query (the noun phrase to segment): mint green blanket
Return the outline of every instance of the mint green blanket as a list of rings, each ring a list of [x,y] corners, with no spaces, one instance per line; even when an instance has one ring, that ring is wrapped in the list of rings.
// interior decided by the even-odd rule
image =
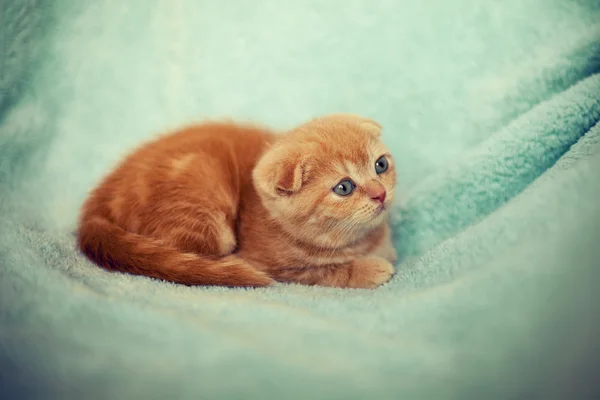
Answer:
[[[164,0],[148,1],[4,0],[0,2],[0,398],[149,399],[393,399],[590,398],[598,389],[600,318],[600,4],[592,0],[432,0],[228,1]],[[88,190],[126,153],[152,135],[204,118],[234,117],[285,129],[310,117],[331,112],[352,112],[378,119],[398,165],[402,198],[394,214],[395,242],[402,258],[393,281],[374,291],[342,290],[283,284],[261,290],[185,287],[134,276],[109,273],[91,264],[74,249],[77,212]]]

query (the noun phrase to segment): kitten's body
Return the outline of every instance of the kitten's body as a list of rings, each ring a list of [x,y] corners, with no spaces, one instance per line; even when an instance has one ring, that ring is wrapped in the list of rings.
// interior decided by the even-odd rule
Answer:
[[[202,124],[159,138],[134,152],[94,190],[84,206],[79,228],[79,246],[90,259],[107,268],[193,285],[262,286],[278,281],[344,287],[374,287],[388,280],[393,272],[391,264],[395,259],[384,207],[391,201],[396,176],[391,165],[385,183],[377,183],[382,177],[363,171],[379,154],[388,153],[379,141],[379,126],[371,121],[349,116],[332,116],[312,121],[285,135],[275,135],[264,129],[221,123]],[[343,198],[331,192],[331,187],[349,173],[363,176],[364,186],[357,185],[356,193]],[[387,200],[380,205],[374,200],[360,198],[383,189],[387,190]]]

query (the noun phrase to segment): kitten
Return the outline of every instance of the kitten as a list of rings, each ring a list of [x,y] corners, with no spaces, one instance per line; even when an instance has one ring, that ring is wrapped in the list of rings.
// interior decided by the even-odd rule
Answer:
[[[381,140],[381,126],[373,120],[351,115],[337,114],[316,118],[284,134],[276,135],[261,128],[224,123],[205,123],[163,136],[141,147],[126,158],[90,195],[83,207],[78,232],[78,247],[93,261],[104,268],[190,285],[267,286],[275,281],[348,288],[374,288],[388,281],[394,273],[396,254],[391,242],[387,218],[388,210],[393,201],[396,176],[392,157]]]

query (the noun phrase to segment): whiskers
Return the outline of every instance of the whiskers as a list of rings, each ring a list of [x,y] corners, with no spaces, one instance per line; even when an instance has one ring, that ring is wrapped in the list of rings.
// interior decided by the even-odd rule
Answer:
[[[381,209],[380,205],[373,202],[363,204],[358,208],[346,210],[342,214],[341,210],[324,209],[314,213],[305,219],[304,225],[301,235],[304,242],[311,243],[314,247],[315,256],[322,259],[329,257],[338,258],[340,250],[358,241],[383,222],[387,211]],[[296,231],[292,234],[301,232]]]

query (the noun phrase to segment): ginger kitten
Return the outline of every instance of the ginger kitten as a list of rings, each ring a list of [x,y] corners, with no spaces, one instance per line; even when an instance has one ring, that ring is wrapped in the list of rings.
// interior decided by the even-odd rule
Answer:
[[[391,242],[387,214],[393,200],[396,176],[392,157],[381,140],[381,126],[374,121],[357,116],[337,114],[316,118],[282,135],[276,135],[264,129],[227,123],[207,123],[186,128],[146,144],[130,155],[92,192],[83,207],[78,232],[78,247],[95,263],[107,269],[137,274],[188,285],[267,286],[275,281],[349,288],[374,288],[388,281],[394,273],[396,254]]]

